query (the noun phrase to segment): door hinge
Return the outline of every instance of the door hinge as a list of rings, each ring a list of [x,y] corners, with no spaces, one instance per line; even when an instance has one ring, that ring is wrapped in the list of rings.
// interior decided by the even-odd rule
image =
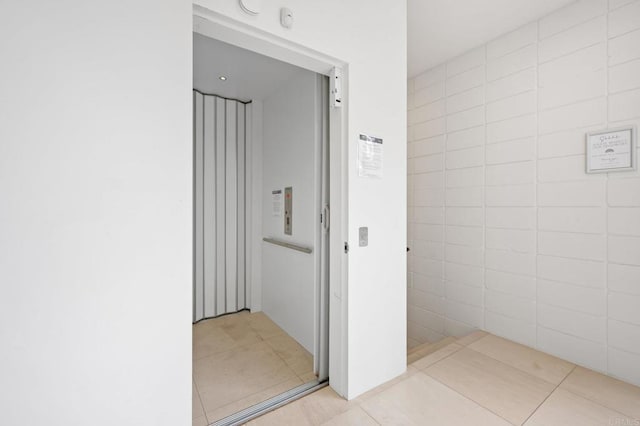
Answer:
[[[347,253],[349,252],[349,246],[348,242],[345,242],[344,245],[344,252]]]

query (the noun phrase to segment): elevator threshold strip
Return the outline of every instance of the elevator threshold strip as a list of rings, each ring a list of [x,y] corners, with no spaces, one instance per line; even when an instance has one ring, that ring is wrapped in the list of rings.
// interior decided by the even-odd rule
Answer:
[[[316,380],[299,386],[276,396],[247,408],[243,410],[212,423],[210,426],[237,426],[242,425],[251,420],[285,405],[316,391],[328,385],[328,379],[321,382]]]

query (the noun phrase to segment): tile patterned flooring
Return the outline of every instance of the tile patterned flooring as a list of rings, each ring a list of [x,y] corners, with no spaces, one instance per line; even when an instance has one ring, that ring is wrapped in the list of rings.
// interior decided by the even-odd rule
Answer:
[[[203,426],[307,382],[316,379],[313,370],[313,358],[306,350],[272,321],[263,312],[253,313],[243,311],[239,313],[202,321],[193,326],[193,426]]]
[[[249,425],[508,425],[575,425],[640,426],[640,388],[583,368],[549,355],[483,332],[475,332],[468,336],[414,349],[405,374],[351,401],[344,400],[328,387],[254,420]]]

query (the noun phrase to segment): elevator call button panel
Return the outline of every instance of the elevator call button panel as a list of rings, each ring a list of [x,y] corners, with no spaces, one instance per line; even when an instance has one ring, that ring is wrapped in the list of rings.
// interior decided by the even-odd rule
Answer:
[[[284,210],[284,231],[286,235],[292,235],[292,187],[285,187]]]

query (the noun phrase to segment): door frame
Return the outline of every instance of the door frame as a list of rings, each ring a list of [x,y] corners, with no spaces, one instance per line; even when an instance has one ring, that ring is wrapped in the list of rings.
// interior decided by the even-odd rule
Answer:
[[[349,107],[346,88],[348,84],[348,66],[347,62],[321,52],[308,48],[222,15],[198,5],[193,5],[193,32],[291,64],[324,75],[329,76],[334,68],[340,68],[342,72],[343,97],[340,108],[330,107],[328,120],[329,138],[330,190],[330,209],[329,220],[331,231],[329,250],[329,292],[327,299],[329,315],[328,322],[328,344],[329,384],[340,396],[346,396],[347,384],[347,260],[344,245],[347,240],[347,140],[346,119]],[[252,242],[257,236],[261,241],[262,235],[255,235],[257,230],[252,228]],[[247,277],[248,285],[251,289],[251,272]]]

